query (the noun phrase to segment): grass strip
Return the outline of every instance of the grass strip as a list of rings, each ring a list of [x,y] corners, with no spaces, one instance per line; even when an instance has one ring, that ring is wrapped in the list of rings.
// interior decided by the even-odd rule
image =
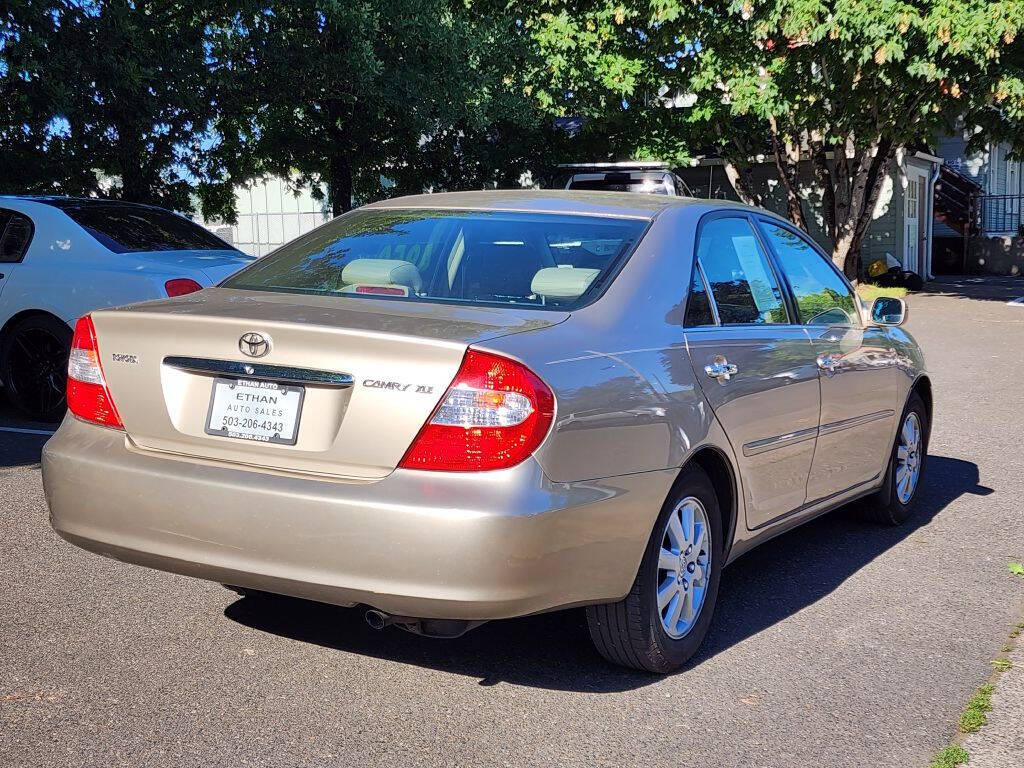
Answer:
[[[907,295],[908,291],[906,287],[889,287],[881,286],[869,283],[859,283],[857,287],[857,292],[864,302],[869,305],[878,297],[903,298]]]
[[[969,758],[968,752],[961,746],[957,745],[953,745],[946,748],[936,754],[931,763],[929,768],[954,768],[968,762]]]
[[[972,697],[959,721],[959,728],[962,733],[974,733],[987,723],[987,713],[992,710],[991,698],[995,688],[994,684],[986,683],[980,687],[977,693]]]

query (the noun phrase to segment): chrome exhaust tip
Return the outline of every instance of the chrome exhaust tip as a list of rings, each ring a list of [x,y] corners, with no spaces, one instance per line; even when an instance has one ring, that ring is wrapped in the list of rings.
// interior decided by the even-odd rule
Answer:
[[[370,609],[365,612],[364,616],[365,620],[370,627],[376,630],[381,630],[394,622],[393,617],[381,611],[374,609]]]

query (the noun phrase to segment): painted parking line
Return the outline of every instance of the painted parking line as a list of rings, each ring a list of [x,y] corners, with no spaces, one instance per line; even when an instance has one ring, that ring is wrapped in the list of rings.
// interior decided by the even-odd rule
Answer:
[[[1009,300],[1006,305],[1013,306],[1020,306],[1024,307],[1024,296]]]
[[[49,430],[25,428],[0,426],[0,432],[42,435],[53,435],[56,430]]]

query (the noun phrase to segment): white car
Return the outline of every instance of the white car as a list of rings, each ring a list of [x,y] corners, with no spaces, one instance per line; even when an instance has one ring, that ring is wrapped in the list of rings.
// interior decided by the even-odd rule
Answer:
[[[692,192],[683,180],[671,170],[669,164],[659,161],[628,161],[622,162],[576,163],[557,165],[558,180],[556,186],[569,190],[608,191],[657,194],[670,196],[693,197]]]
[[[58,421],[64,413],[67,360],[75,321],[91,310],[184,294],[219,282],[254,260],[188,219],[162,208],[108,200],[59,197],[0,197],[0,380],[8,400],[29,418],[42,421]]]

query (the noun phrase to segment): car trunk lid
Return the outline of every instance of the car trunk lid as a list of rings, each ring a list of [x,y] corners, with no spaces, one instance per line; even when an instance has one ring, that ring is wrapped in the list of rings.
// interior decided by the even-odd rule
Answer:
[[[255,257],[230,248],[221,250],[184,250],[141,252],[130,254],[136,263],[149,265],[167,271],[179,271],[181,277],[198,277],[200,273],[206,276],[208,284],[217,284],[257,259]]]
[[[505,335],[547,327],[565,320],[568,314],[506,307],[491,308],[354,298],[252,292],[214,288],[183,297],[93,313],[105,377],[131,442],[140,449],[166,452],[196,459],[229,462],[261,468],[369,480],[391,473],[457,373],[467,346]],[[227,380],[277,381],[287,388],[302,387],[302,401],[293,443],[252,441],[207,432],[217,377]],[[255,332],[269,342],[266,354],[257,358],[247,355],[242,337]]]

